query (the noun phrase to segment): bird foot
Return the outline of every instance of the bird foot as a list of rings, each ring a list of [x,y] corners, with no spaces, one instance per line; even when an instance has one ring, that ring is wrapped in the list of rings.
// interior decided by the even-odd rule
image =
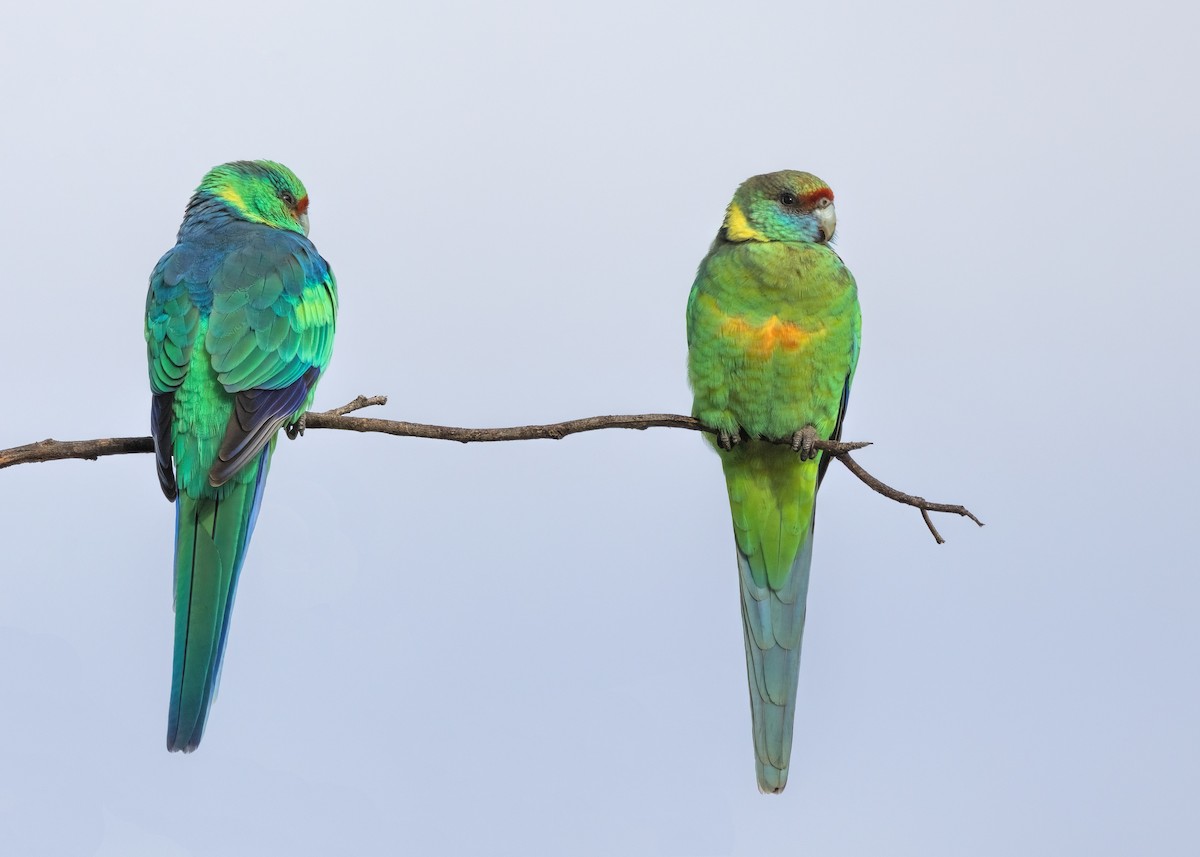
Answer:
[[[729,451],[742,440],[740,432],[731,433],[721,428],[718,433],[718,444],[724,451]]]
[[[285,426],[285,432],[289,440],[295,440],[296,438],[304,435],[306,424],[306,413],[295,423]]]
[[[813,448],[818,436],[815,427],[809,424],[793,434],[791,444],[792,451],[799,453],[800,460],[806,461],[816,457],[819,451]]]

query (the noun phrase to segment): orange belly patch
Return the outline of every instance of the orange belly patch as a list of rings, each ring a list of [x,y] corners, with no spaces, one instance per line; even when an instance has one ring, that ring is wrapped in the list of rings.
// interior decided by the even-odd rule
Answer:
[[[777,349],[788,351],[794,351],[802,347],[811,336],[810,332],[804,330],[793,323],[784,321],[774,316],[758,327],[752,326],[742,318],[728,317],[721,329],[722,335],[738,340],[742,343],[746,352],[753,356],[763,359],[767,358]]]

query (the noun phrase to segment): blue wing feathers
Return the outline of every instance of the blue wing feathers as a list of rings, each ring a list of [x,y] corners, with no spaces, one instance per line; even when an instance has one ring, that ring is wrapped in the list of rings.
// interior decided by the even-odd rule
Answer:
[[[151,410],[151,429],[155,452],[156,468],[162,491],[168,500],[174,501],[177,496],[177,486],[172,463],[172,449],[171,426],[173,417],[174,391],[153,395]]]
[[[320,370],[311,366],[300,379],[288,386],[280,389],[253,389],[235,394],[234,413],[228,424],[221,446],[209,474],[210,485],[218,486],[223,484],[258,454],[279,428],[291,420],[301,408],[319,378]]]

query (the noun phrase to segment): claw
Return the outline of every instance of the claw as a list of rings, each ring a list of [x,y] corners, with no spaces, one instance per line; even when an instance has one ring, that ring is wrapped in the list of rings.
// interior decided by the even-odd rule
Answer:
[[[806,461],[816,457],[819,451],[814,449],[814,445],[818,437],[815,427],[809,424],[793,434],[791,444],[792,451],[798,452],[801,460]]]
[[[731,433],[721,428],[718,434],[718,443],[721,448],[726,451],[730,451],[741,439],[740,432],[735,433]]]
[[[306,423],[306,414],[303,414],[298,421],[292,424],[285,426],[285,432],[289,440],[294,440],[298,437],[304,435]]]

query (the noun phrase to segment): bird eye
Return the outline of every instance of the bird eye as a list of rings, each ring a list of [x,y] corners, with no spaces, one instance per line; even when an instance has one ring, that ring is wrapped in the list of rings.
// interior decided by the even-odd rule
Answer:
[[[296,199],[290,191],[284,190],[280,192],[280,199],[289,207],[295,208],[296,203]]]
[[[790,206],[795,204],[797,200],[795,195],[790,192],[784,191],[779,194],[778,199],[783,205]]]

